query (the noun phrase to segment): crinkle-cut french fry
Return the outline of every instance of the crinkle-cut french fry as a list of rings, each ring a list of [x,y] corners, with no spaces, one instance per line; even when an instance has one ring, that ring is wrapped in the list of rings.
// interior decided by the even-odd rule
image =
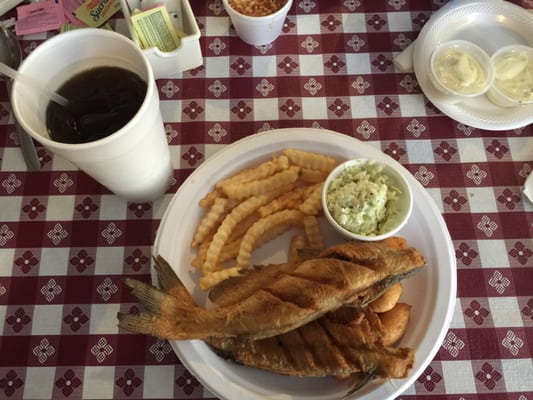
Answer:
[[[301,181],[307,184],[314,184],[322,182],[327,178],[328,174],[328,172],[315,169],[307,168],[302,168],[300,177]]]
[[[324,248],[324,241],[317,218],[313,215],[308,215],[303,218],[304,233],[305,231],[307,241],[312,249],[316,249],[321,250]]]
[[[228,242],[224,247],[220,255],[219,260],[220,264],[231,260],[236,259],[239,253],[241,243],[244,235],[242,235],[234,240]],[[274,239],[278,236],[284,233],[284,232],[291,227],[283,226],[277,226],[277,227],[267,232],[262,236],[260,238],[256,244],[256,247],[259,247],[263,244],[269,241]]]
[[[191,261],[191,265],[193,268],[201,270],[203,266],[204,261],[201,257],[197,256]]]
[[[306,192],[306,187],[302,186],[299,186],[288,192],[282,194],[268,203],[258,209],[258,213],[262,218],[268,215],[284,209],[294,209],[298,207],[302,202],[303,197]]]
[[[233,230],[229,238],[228,239],[228,243],[236,240],[237,239],[242,239],[242,237],[246,232],[256,221],[260,219],[260,216],[258,212],[254,212],[239,223]]]
[[[234,200],[225,198],[216,198],[209,210],[200,221],[193,236],[191,247],[196,247],[208,237],[210,233],[214,231],[217,226],[222,220],[228,211],[238,203]]]
[[[279,190],[283,190],[285,188],[277,188],[279,189],[260,195],[251,197],[245,200],[232,209],[226,216],[218,228],[209,246],[204,264],[202,268],[203,272],[210,272],[215,270],[219,262],[220,253],[237,225],[246,218],[252,214],[260,207],[279,195],[280,194]]]
[[[305,236],[300,234],[292,236],[289,247],[288,256],[288,263],[294,263],[302,261],[299,254],[299,251],[307,246],[307,241]]]
[[[245,184],[239,183],[233,183],[225,185],[222,188],[227,197],[234,199],[242,200],[251,196],[258,195],[275,190],[279,188],[295,182],[298,180],[300,168],[296,166],[290,166],[289,168],[263,179],[247,182]]]
[[[192,266],[196,269],[202,269],[207,253],[208,249],[213,237],[213,235],[211,235],[207,238],[198,246],[197,251],[196,257],[191,261],[191,266]]]
[[[264,244],[276,238],[292,228],[292,223],[285,221],[274,226],[272,226],[253,241],[253,238],[248,239],[246,236],[242,238],[236,260],[236,265],[242,269],[250,268],[250,261],[254,250],[260,247]],[[245,245],[243,249],[243,242],[246,239]]]
[[[239,276],[241,269],[237,267],[232,267],[230,268],[223,269],[208,273],[200,278],[199,282],[201,290],[207,290],[212,288],[221,282],[231,277]]]
[[[219,258],[219,263],[223,263],[234,259],[238,256],[240,246],[243,236],[242,234],[241,236],[232,241],[228,241],[221,251]]]
[[[271,230],[276,228],[278,226],[284,226],[283,231],[290,229],[293,226],[301,225],[303,220],[304,214],[298,210],[282,210],[261,219],[254,224],[246,233],[242,240],[237,259],[237,266],[243,268],[248,267],[251,258],[252,252],[259,242],[261,242],[261,237]],[[279,232],[277,229],[275,232]]]
[[[289,168],[289,161],[288,157],[284,155],[280,155],[270,160],[253,167],[245,169],[230,177],[217,183],[216,188],[222,189],[225,185],[248,182],[263,179],[285,169]]]
[[[274,226],[259,237],[255,244],[255,249],[270,241],[281,235],[293,227],[294,223],[290,221],[286,221],[285,223],[278,225]]]
[[[306,199],[310,197],[314,190],[318,187],[319,183],[317,184],[315,184],[304,186],[304,192],[303,199]]]
[[[321,184],[316,184],[310,194],[300,206],[299,209],[303,212],[308,215],[317,215],[321,214],[323,210],[322,205],[322,189],[325,183],[319,183]]]
[[[214,189],[206,195],[199,201],[199,205],[204,208],[208,208],[212,206],[214,202],[217,198],[225,197],[224,193],[218,189]]]
[[[328,173],[337,165],[337,161],[335,158],[316,153],[300,150],[291,148],[287,148],[283,152],[289,159],[291,163],[299,166],[303,168],[313,169],[328,172]]]
[[[265,193],[266,194],[270,196],[268,201],[270,201],[277,197],[281,196],[281,195],[290,191],[294,189],[295,185],[295,183],[290,183],[285,185],[276,188]]]

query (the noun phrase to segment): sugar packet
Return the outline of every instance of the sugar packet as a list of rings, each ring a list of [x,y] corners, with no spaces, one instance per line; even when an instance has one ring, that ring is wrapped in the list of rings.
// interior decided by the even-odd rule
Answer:
[[[74,12],[74,16],[89,26],[95,28],[101,26],[106,22],[117,12],[121,9],[121,5],[120,0],[87,0]]]
[[[63,4],[65,16],[68,21],[75,25],[84,26],[86,25],[75,16],[75,12],[84,2],[84,0],[63,0]]]

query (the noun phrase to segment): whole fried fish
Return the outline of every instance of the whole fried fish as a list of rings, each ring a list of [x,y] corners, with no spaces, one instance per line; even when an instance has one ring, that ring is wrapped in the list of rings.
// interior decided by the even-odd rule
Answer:
[[[306,259],[331,258],[347,261],[388,275],[377,283],[370,285],[364,290],[359,292],[351,306],[363,307],[376,298],[395,283],[417,272],[419,267],[425,266],[424,257],[414,248],[409,248],[405,239],[400,237],[392,237],[379,242],[350,242],[330,247],[322,251],[315,252],[314,257]],[[225,306],[237,303],[266,286],[279,277],[280,272],[291,272],[295,265],[286,264],[268,266],[260,266],[253,269],[243,271],[241,276],[229,278],[215,286],[209,293],[209,299],[219,306]],[[411,270],[410,266],[415,266]]]
[[[205,309],[196,305],[190,295],[180,282],[175,285],[163,284],[161,290],[140,281],[127,278],[125,283],[133,289],[132,293],[145,305],[148,311],[137,315],[118,313],[119,326],[128,330],[175,340],[241,337],[251,341],[283,334],[306,324],[347,304],[356,305],[369,299],[379,291],[370,288],[385,288],[400,279],[416,272],[425,264],[424,257],[414,248],[401,249],[393,248],[383,243],[366,243],[352,242],[337,247],[330,257],[327,252],[318,257],[295,264],[283,264],[252,270],[241,278],[231,300],[218,298],[217,304],[225,304],[213,309]],[[171,269],[159,256],[156,261],[157,270]],[[355,263],[347,255],[358,254],[359,260]],[[379,261],[375,270],[360,264],[375,265]],[[363,252],[351,249],[363,245]],[[233,290],[224,290],[225,297]]]

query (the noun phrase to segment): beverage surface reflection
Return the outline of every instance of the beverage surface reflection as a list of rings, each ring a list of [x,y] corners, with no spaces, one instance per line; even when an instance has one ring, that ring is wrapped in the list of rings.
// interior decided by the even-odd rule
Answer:
[[[147,85],[139,76],[131,71],[118,67],[98,67],[80,73],[67,81],[58,89],[58,93],[70,100],[71,104],[66,108],[51,101],[46,110],[46,124],[49,135],[54,140],[59,142],[75,144],[91,142],[105,137],[117,131],[129,122],[138,111],[146,95]]]

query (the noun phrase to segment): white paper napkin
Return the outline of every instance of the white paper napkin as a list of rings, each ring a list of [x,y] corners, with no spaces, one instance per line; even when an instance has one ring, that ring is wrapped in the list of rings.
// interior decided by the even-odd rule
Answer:
[[[416,40],[415,40],[405,49],[392,60],[395,66],[397,71],[402,72],[408,73],[414,71],[413,66],[413,53]]]
[[[533,203],[533,172],[530,172],[530,173],[524,184],[523,190],[523,194]]]

